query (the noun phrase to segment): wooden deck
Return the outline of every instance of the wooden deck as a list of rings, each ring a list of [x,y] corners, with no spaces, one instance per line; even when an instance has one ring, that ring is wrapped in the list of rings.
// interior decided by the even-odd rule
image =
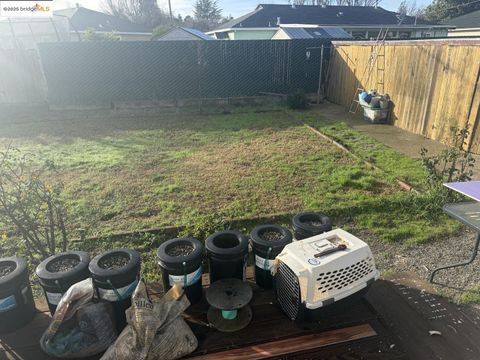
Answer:
[[[380,315],[385,325],[394,336],[394,341],[401,344],[408,358],[413,359],[480,360],[480,325],[477,314],[470,309],[458,306],[437,295],[432,286],[412,273],[394,274],[386,280],[379,280],[366,297]],[[442,335],[430,335],[429,331],[438,331]]]
[[[198,360],[259,359],[444,359],[480,359],[480,329],[458,308],[430,293],[425,283],[409,274],[399,276],[390,280],[381,280],[374,284],[366,298],[348,309],[334,313],[317,323],[298,323],[288,320],[273,300],[272,292],[257,288],[253,283],[254,297],[251,304],[255,316],[248,327],[236,333],[221,333],[205,325],[207,305],[204,301],[188,309],[187,319],[199,341],[199,347],[189,358]],[[0,336],[0,359],[17,360],[41,360],[50,358],[41,352],[38,342],[50,319],[45,302],[39,301],[37,305],[39,312],[32,323],[14,333]],[[427,330],[440,330],[443,336],[430,336]],[[152,286],[153,296],[159,296],[161,289]],[[249,269],[249,279],[253,272]]]

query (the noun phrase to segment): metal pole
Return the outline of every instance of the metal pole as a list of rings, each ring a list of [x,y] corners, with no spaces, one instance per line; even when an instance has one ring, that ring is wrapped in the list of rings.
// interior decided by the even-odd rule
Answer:
[[[57,39],[58,43],[59,42],[61,41],[59,33],[55,24],[52,17],[51,19],[50,17],[50,21],[55,32]]]
[[[322,43],[320,54],[320,58],[319,77],[318,85],[317,98],[317,104],[320,104],[321,93],[322,83],[323,66],[324,52],[324,46]]]
[[[34,42],[37,43],[37,41],[33,30],[30,23],[28,23],[28,26]]]
[[[171,0],[168,0],[169,12],[170,17],[170,21],[173,22],[173,15],[172,11]]]
[[[467,261],[451,265],[440,267],[433,270],[431,274],[429,279],[430,283],[433,283],[435,274],[440,270],[448,269],[467,265],[473,262],[477,256],[480,243],[480,233],[477,233],[473,251],[471,256],[469,260]]]
[[[19,49],[20,47],[15,33],[13,25],[10,18],[8,18],[8,21],[9,25],[14,41],[15,48]]]

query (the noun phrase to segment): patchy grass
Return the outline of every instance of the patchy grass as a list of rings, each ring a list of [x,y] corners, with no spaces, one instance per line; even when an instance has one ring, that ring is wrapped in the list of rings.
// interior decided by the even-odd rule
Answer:
[[[404,193],[394,181],[399,177],[421,189],[424,174],[419,162],[406,157],[341,123],[333,123],[307,112],[298,113],[285,111],[260,112],[253,110],[241,113],[202,115],[170,114],[133,116],[102,113],[77,114],[68,119],[7,126],[0,140],[39,155],[42,160],[51,159],[57,164],[59,177],[64,181],[73,235],[77,236],[76,229],[85,229],[88,235],[108,235],[113,233],[174,225],[189,225],[189,231],[201,236],[222,225],[224,219],[280,213],[293,213],[304,210],[318,210],[334,216],[350,219],[358,228],[367,229],[387,241],[419,243],[454,231],[459,227],[438,210],[430,211],[428,196]],[[378,165],[385,173],[367,167],[360,161],[344,153],[303,126],[303,121],[312,124],[352,149],[355,154]]]
[[[320,122],[313,115],[309,114],[302,119],[308,123],[316,123],[319,130],[347,148],[361,158],[377,166],[385,171],[385,175],[391,180],[399,179],[412,185],[418,190],[423,190],[427,174],[425,170],[419,165],[419,161],[403,155],[395,150],[352,128],[345,123],[341,122],[333,122],[330,120],[322,118]]]
[[[460,229],[461,225],[444,214],[440,209],[443,204],[439,204],[439,196],[433,191],[426,191],[425,182],[427,175],[419,160],[408,157],[341,122],[328,119],[317,113],[308,112],[301,115],[300,120],[317,128],[325,134],[345,147],[358,157],[375,165],[383,170],[379,176],[384,180],[390,183],[395,183],[399,180],[409,183],[417,192],[407,193],[400,191],[387,194],[383,193],[378,196],[369,198],[351,198],[350,205],[346,207],[342,204],[333,204],[332,213],[336,211],[339,216],[346,217],[355,222],[357,226],[373,233],[386,241],[397,242],[402,242],[408,245],[419,244],[444,235],[454,233]],[[353,187],[364,185],[365,181],[370,182],[374,179],[363,179],[359,182],[352,179],[337,179]]]
[[[472,304],[470,303],[480,304],[480,285],[467,290],[461,294],[458,300],[458,303],[463,304]]]

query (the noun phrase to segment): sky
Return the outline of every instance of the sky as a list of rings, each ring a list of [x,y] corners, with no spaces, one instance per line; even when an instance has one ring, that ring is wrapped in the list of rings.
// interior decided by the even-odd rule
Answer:
[[[288,4],[288,0],[218,0],[218,2],[223,11],[224,16],[231,15],[234,17],[238,17],[254,10],[258,4],[263,3]],[[74,7],[77,2],[82,6],[96,10],[102,10],[102,0],[54,0],[54,9],[58,9],[70,7]],[[193,6],[194,0],[171,0],[172,5],[172,9],[175,14],[181,14],[185,16],[193,13]],[[385,0],[380,1],[380,6],[389,10],[396,11],[401,1]],[[158,0],[159,6],[164,9],[168,9],[168,4],[167,0]],[[432,0],[417,0],[417,5],[428,5]]]

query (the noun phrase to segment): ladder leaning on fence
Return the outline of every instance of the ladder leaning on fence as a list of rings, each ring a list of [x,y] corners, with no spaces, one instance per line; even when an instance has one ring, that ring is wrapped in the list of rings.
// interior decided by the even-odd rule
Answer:
[[[357,112],[359,105],[359,94],[365,90],[362,86],[362,84],[368,84],[375,65],[377,70],[377,89],[380,93],[384,93],[384,82],[385,60],[385,41],[389,30],[388,28],[384,31],[381,29],[376,39],[371,53],[368,62],[362,75],[358,80],[357,85],[349,111],[350,113],[354,114]]]

